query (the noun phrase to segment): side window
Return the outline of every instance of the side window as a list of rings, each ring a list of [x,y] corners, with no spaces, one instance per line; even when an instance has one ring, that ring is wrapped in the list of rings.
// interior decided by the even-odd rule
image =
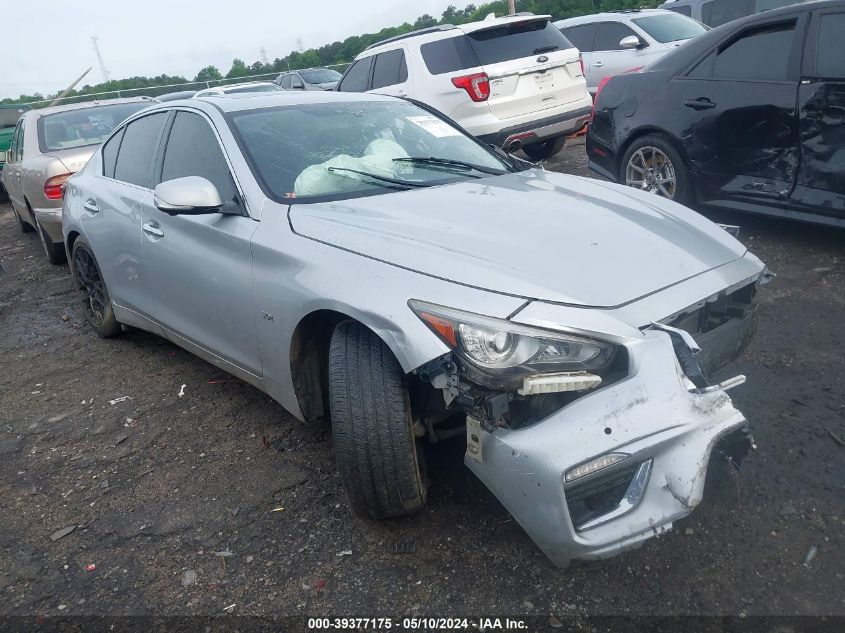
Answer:
[[[298,74],[294,74],[290,76],[290,83],[292,89],[304,89],[304,84],[302,78]]]
[[[103,146],[102,152],[103,160],[103,175],[110,178],[114,178],[116,162],[119,148],[124,134],[125,128],[123,128],[118,132]]]
[[[407,70],[404,53],[402,49],[397,49],[377,55],[373,73],[372,89],[385,87],[403,83],[407,80]]]
[[[22,123],[19,121],[14,132],[7,157],[8,162],[17,162],[18,160],[17,156],[18,148],[20,142],[19,140]]]
[[[151,189],[153,185],[153,163],[155,159],[160,133],[169,113],[163,112],[143,117],[134,121],[125,127],[116,163],[114,175],[115,179]]]
[[[354,63],[338,86],[338,91],[351,92],[364,92],[368,90],[369,76],[373,57],[369,56]]]
[[[586,24],[584,25],[579,25],[563,29],[563,33],[568,40],[581,52],[592,52],[596,28],[596,24]]]
[[[632,29],[622,23],[614,22],[603,22],[598,24],[598,29],[595,47],[595,51],[606,51],[623,50],[620,45],[620,41],[625,38],[636,34]]]
[[[16,161],[20,162],[24,159],[25,147],[25,140],[26,126],[25,121],[21,118],[18,134],[18,139],[16,151]]]
[[[710,26],[715,27],[745,16],[755,13],[754,0],[713,0],[702,5],[701,9],[702,13],[702,21]]]
[[[289,75],[285,75],[281,80],[280,84],[282,88],[290,90],[291,86],[291,76]]]
[[[770,25],[745,32],[718,51],[713,68],[713,77],[727,79],[742,79],[770,81],[785,81],[789,79],[789,66],[795,31],[795,21],[788,23]]]
[[[161,178],[162,182],[189,176],[199,176],[205,178],[215,185],[223,201],[228,202],[236,199],[236,188],[230,170],[216,136],[209,124],[202,116],[185,112],[178,112],[169,135],[165,152]]]
[[[845,13],[837,13],[833,14],[824,14],[820,17],[817,45],[816,74],[822,77],[845,78],[845,40],[843,36],[845,32]]]
[[[432,75],[436,75],[468,69],[480,65],[465,36],[461,35],[423,44],[420,50],[427,68]]]

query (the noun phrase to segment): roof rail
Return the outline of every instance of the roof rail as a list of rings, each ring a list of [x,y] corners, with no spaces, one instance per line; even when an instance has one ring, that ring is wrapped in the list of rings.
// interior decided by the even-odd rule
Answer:
[[[376,42],[365,48],[367,50],[389,43],[408,38],[444,31],[452,30],[458,28],[454,25],[450,24],[442,24],[413,31]]]

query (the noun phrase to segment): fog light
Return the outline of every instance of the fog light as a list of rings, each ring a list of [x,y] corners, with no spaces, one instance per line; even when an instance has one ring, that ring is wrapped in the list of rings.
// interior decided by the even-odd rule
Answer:
[[[569,483],[627,459],[630,455],[623,453],[609,453],[571,469],[565,473],[565,482]]]

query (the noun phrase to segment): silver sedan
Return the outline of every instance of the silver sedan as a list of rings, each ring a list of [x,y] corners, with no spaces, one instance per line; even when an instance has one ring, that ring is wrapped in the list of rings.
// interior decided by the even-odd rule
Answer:
[[[124,324],[157,333],[266,392],[302,421],[331,418],[337,463],[351,507],[360,514],[380,519],[414,513],[426,504],[427,480],[421,443],[466,436],[466,465],[492,490],[544,552],[556,563],[612,556],[668,529],[700,503],[710,455],[737,459],[749,445],[746,420],[725,391],[744,382],[743,376],[712,385],[707,373],[737,356],[756,325],[756,289],[766,273],[763,264],[727,231],[681,205],[617,185],[551,173],[483,145],[432,111],[389,97],[323,91],[176,101],[150,108],[121,126],[68,185],[63,220],[66,245],[88,321],[100,336],[118,336]]]

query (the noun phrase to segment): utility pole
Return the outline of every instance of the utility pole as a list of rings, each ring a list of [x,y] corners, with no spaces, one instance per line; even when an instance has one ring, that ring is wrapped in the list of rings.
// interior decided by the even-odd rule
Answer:
[[[107,83],[110,81],[110,75],[106,67],[98,45],[98,36],[92,36],[92,40],[95,52],[99,62],[99,64],[104,81]]]
[[[516,13],[515,4],[515,0],[508,0],[509,15],[513,15]]]

